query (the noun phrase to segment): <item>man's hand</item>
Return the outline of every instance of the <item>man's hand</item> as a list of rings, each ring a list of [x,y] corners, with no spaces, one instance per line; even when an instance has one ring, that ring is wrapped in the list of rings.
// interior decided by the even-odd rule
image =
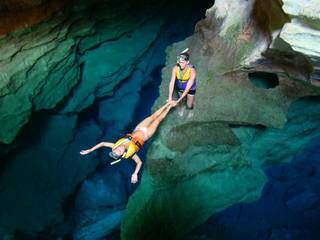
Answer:
[[[136,174],[132,174],[131,179],[131,183],[133,183],[134,184],[138,182],[138,175]]]
[[[172,107],[176,107],[176,106],[178,103],[178,101],[172,101],[172,104],[171,102]]]
[[[91,152],[89,149],[87,150],[81,150],[80,153],[81,155],[85,155]]]

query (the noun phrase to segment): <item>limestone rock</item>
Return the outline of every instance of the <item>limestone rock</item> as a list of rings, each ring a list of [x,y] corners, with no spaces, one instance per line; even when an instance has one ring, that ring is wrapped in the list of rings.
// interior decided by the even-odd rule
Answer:
[[[33,110],[52,109],[59,105],[61,112],[68,113],[79,112],[92,104],[96,97],[103,97],[111,94],[114,87],[129,76],[135,64],[155,40],[162,25],[165,17],[154,17],[158,9],[162,7],[162,3],[150,4],[148,14],[136,14],[146,9],[137,7],[137,12],[133,13],[129,11],[131,6],[128,2],[121,5],[106,3],[99,4],[100,9],[92,19],[87,16],[92,3],[82,2],[65,12],[59,12],[47,21],[23,30],[13,32],[0,40],[0,119],[1,123],[0,132],[0,141],[7,144],[11,143],[28,120]],[[103,62],[106,64],[97,64],[97,61]]]
[[[316,85],[319,85],[320,77],[320,53],[318,43],[320,39],[320,11],[319,2],[315,0],[308,0],[298,1],[288,0],[284,0],[282,8],[286,14],[290,17],[291,21],[285,24],[279,33],[278,40],[275,41],[283,41],[287,46],[283,45],[274,46],[275,49],[282,51],[301,54],[305,57],[311,66],[309,73],[308,79]]]
[[[0,20],[0,37],[7,35],[16,30],[21,30],[28,27],[31,27],[39,23],[48,19],[55,13],[62,9],[73,0],[54,0],[50,1],[46,0],[4,0],[0,2],[0,13],[1,11]]]
[[[82,185],[75,203],[75,208],[76,212],[75,223],[76,226],[73,235],[74,239],[100,239],[107,235],[115,229],[119,228],[127,199],[127,195],[125,187],[122,183],[123,181],[121,173],[110,167],[106,166],[101,171],[89,179],[85,180]]]
[[[161,19],[155,19],[154,21],[150,21],[142,28],[138,29],[128,36],[123,36],[121,39],[103,44],[98,48],[87,53],[82,59],[84,66],[82,80],[78,86],[75,89],[72,96],[63,111],[65,112],[80,111],[92,104],[95,98],[95,95],[102,97],[112,93],[113,88],[118,85],[121,81],[129,76],[133,68],[134,64],[150,45],[155,41],[157,34],[160,29],[161,23]],[[97,61],[105,62],[105,64],[97,64]]]
[[[96,141],[94,134],[99,135],[100,131],[94,123],[83,128],[77,133],[75,133],[75,126],[77,118],[74,116],[69,117],[56,115],[50,117],[46,123],[42,122],[39,118],[38,126],[42,125],[42,131],[41,136],[37,136],[33,135],[29,142],[33,147],[27,148],[21,151],[12,159],[6,159],[10,162],[1,176],[1,202],[0,231],[9,233],[13,232],[17,229],[22,229],[27,234],[32,235],[42,230],[53,223],[58,224],[63,222],[64,218],[62,204],[66,197],[70,195],[79,182],[83,181],[89,172],[95,169],[98,162],[94,155],[88,156],[82,156],[78,153],[81,148]]]
[[[163,70],[162,79],[170,79],[171,67],[175,60],[175,55],[188,46],[191,50],[191,61],[197,68],[197,94],[193,117],[180,117],[174,109],[161,125],[148,151],[146,167],[141,184],[129,201],[126,214],[121,229],[121,239],[180,239],[195,226],[204,221],[212,214],[236,203],[251,201],[259,197],[266,180],[263,170],[263,165],[290,160],[304,144],[317,134],[320,124],[319,118],[312,109],[314,101],[294,102],[304,96],[320,95],[319,89],[304,81],[297,75],[288,68],[269,59],[262,54],[267,50],[272,39],[270,35],[273,29],[283,25],[269,22],[266,28],[261,28],[261,24],[251,18],[257,7],[254,1],[216,1],[215,5],[208,11],[206,19],[198,23],[193,36],[168,48],[167,66]],[[279,85],[270,88],[261,88],[254,85],[248,78],[249,73],[259,69],[277,74]],[[155,109],[167,100],[168,81],[163,81],[160,87],[160,96],[155,105]],[[236,15],[236,9],[240,9],[240,16]],[[309,114],[312,118],[308,124]],[[282,23],[287,20],[284,16]]]
[[[1,121],[0,136],[1,141],[5,143],[10,143],[17,134],[22,126],[27,122],[33,108],[38,109],[49,109],[54,107],[70,90],[76,83],[79,77],[79,66],[75,60],[75,51],[74,47],[76,43],[73,39],[67,39],[68,30],[69,24],[61,25],[65,19],[64,15],[53,19],[51,22],[40,24],[33,32],[25,33],[21,33],[16,36],[9,36],[2,40],[0,51],[3,52],[0,64],[1,74],[1,83],[0,92],[1,112],[0,117]],[[53,30],[51,32],[47,25],[51,25]]]

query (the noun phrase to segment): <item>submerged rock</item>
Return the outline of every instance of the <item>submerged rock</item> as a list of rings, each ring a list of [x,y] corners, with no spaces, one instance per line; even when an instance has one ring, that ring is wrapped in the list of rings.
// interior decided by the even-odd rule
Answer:
[[[192,33],[195,22],[202,16],[202,12],[193,12],[197,9],[204,8],[204,3],[194,3],[194,8],[187,6],[179,7],[180,15],[187,16],[190,22],[186,23],[183,19],[177,19],[175,16],[166,14],[162,16],[164,23],[156,39],[149,48],[138,60],[134,68],[129,77],[119,84],[114,91],[113,95],[104,98],[97,103],[97,118],[105,133],[103,138],[109,141],[115,140],[123,134],[135,127],[137,123],[150,114],[150,109],[154,101],[158,95],[158,87],[161,79],[160,72],[165,60],[165,48],[171,43],[182,39],[187,35]],[[84,182],[76,196],[76,202],[78,206],[84,206],[81,208],[76,207],[75,221],[76,225],[72,236],[77,239],[100,239],[113,231],[118,231],[120,227],[120,219],[122,222],[127,200],[137,186],[137,184],[131,184],[130,179],[135,164],[131,161],[123,161],[116,165],[109,166],[110,159],[106,153],[102,161],[106,164],[102,174],[98,171]],[[99,181],[104,182],[107,174],[113,177],[104,184],[102,184],[105,193],[114,188],[125,189],[127,193],[125,203],[120,204],[108,205],[104,203],[94,202],[90,205],[86,205],[86,198],[100,198],[100,191],[84,191],[91,189],[92,184],[87,184]],[[142,150],[139,155],[143,160],[147,144]],[[177,9],[175,4],[166,7],[172,9]],[[104,202],[114,198],[106,196]],[[120,191],[112,191],[116,196]],[[115,222],[107,222],[112,218]],[[113,218],[115,214],[119,218]],[[120,181],[118,175],[121,175]],[[184,23],[183,27],[180,26]]]
[[[265,169],[268,177],[268,181],[259,200],[251,203],[237,204],[223,211],[213,215],[205,224],[196,228],[190,236],[201,233],[211,239],[231,240],[236,239],[285,239],[284,234],[291,237],[288,239],[318,239],[320,224],[318,220],[320,216],[320,208],[319,201],[320,195],[318,190],[320,185],[319,157],[320,151],[319,136],[310,141],[304,149],[301,149],[291,162],[269,166]],[[297,111],[298,106],[302,107],[307,101],[301,100],[294,104],[296,108],[291,110]],[[308,102],[312,101],[315,110],[319,109],[319,102],[309,99]],[[318,120],[309,116],[308,125],[312,123],[311,119]],[[316,112],[309,108],[315,117]],[[187,239],[193,239],[188,236]]]
[[[141,184],[129,201],[121,229],[121,239],[182,239],[185,234],[215,213],[238,202],[248,202],[258,199],[266,180],[263,168],[266,164],[288,161],[298,152],[301,147],[319,132],[320,120],[314,108],[314,101],[294,102],[301,97],[320,95],[320,89],[298,78],[304,74],[297,74],[289,68],[283,67],[287,64],[281,64],[261,54],[267,51],[271,41],[272,28],[280,27],[284,25],[269,22],[264,29],[254,14],[264,5],[256,6],[262,1],[216,1],[214,6],[208,11],[206,19],[198,23],[193,36],[168,48],[167,66],[163,70],[163,81],[160,88],[160,96],[155,105],[155,109],[166,101],[171,70],[176,54],[186,47],[191,48],[191,60],[197,70],[197,94],[193,118],[180,117],[174,109],[160,127],[148,151],[146,167]],[[272,88],[261,88],[254,85],[248,78],[248,72],[262,71],[275,73],[280,83]],[[285,16],[281,22],[285,23]],[[240,13],[235,13],[240,8]]]
[[[91,124],[75,133],[74,126],[77,120],[75,116],[68,117],[64,116],[54,115],[49,117],[45,122],[39,120],[38,125],[42,124],[43,128],[40,136],[33,135],[27,146],[21,150],[11,158],[7,159],[8,163],[2,170],[0,182],[1,198],[0,232],[13,233],[18,229],[29,235],[34,237],[37,232],[41,232],[44,228],[53,223],[60,224],[64,221],[64,216],[62,205],[66,197],[72,193],[79,182],[84,180],[88,173],[95,169],[98,160],[92,155],[82,159],[80,155],[75,156],[75,152],[79,152],[80,147],[96,140],[93,133],[98,134],[100,130],[95,124]]]
[[[102,97],[112,94],[113,89],[124,79],[129,77],[136,63],[156,39],[165,18],[161,16],[155,17],[156,13],[163,7],[163,3],[157,3],[137,7],[135,12],[130,11],[133,3],[124,3],[120,5],[113,2],[104,2],[99,5],[99,10],[92,18],[89,13],[98,7],[90,2],[83,1],[64,11],[58,12],[48,20],[29,28],[13,32],[0,39],[0,77],[1,81],[0,86],[0,142],[8,144],[13,141],[21,129],[28,121],[33,110],[52,109],[59,105],[60,111],[64,113],[77,113],[91,105],[97,97]]]

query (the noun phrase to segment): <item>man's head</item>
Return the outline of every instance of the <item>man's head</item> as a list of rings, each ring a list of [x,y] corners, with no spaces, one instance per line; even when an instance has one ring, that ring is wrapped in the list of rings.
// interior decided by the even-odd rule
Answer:
[[[125,151],[125,147],[122,145],[121,145],[117,147],[110,152],[109,151],[109,156],[114,159],[118,159],[121,158]]]
[[[181,53],[177,58],[177,62],[182,69],[184,69],[189,62],[189,54],[185,52],[186,53]]]

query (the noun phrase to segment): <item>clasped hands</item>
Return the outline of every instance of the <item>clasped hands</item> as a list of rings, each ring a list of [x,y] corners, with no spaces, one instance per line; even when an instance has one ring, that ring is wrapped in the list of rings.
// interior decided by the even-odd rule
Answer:
[[[171,104],[173,106],[171,107],[176,107],[176,105],[180,102],[178,100],[176,101],[177,100],[167,99],[167,102]]]

